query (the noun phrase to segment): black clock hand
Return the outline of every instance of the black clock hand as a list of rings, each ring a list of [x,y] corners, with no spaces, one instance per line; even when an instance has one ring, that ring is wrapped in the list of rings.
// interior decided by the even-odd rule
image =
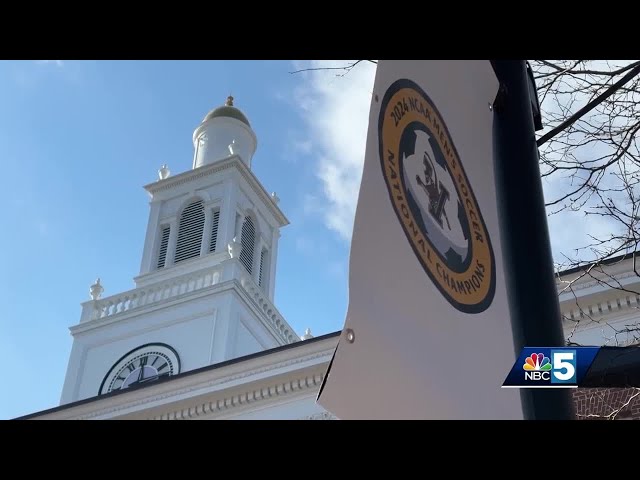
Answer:
[[[139,383],[145,383],[169,376],[170,374],[170,372],[164,372],[166,373],[159,374],[153,375],[155,376],[148,377],[144,379],[139,382],[135,382],[136,384]]]
[[[144,372],[145,366],[147,362],[148,358],[146,357],[142,357],[140,360],[140,375],[139,373],[138,381],[140,381],[144,379]]]

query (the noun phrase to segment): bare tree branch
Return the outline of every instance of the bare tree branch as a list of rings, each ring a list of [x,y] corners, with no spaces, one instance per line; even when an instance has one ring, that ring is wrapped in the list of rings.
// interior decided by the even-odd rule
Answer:
[[[303,72],[313,71],[330,70],[338,70],[343,72],[342,74],[336,76],[344,76],[355,67],[363,61],[367,61],[377,65],[377,61],[371,60],[358,60],[354,62],[341,67],[322,67],[308,68],[297,70],[298,71],[288,72],[291,74],[295,74]]]
[[[639,65],[606,90],[597,98],[590,102],[570,117],[537,140],[537,145],[540,146],[563,130],[567,128],[578,120],[587,113],[597,107],[601,103],[618,90],[627,82],[640,73],[640,66]]]

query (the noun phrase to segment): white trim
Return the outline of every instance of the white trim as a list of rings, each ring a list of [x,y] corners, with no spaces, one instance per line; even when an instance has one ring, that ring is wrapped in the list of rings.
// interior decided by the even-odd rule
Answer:
[[[262,356],[251,358],[194,374],[175,378],[168,381],[104,398],[97,397],[94,401],[33,417],[35,419],[88,419],[134,417],[145,417],[144,411],[155,410],[153,417],[166,415],[167,418],[184,418],[199,412],[206,413],[204,405],[209,404],[208,410],[224,412],[225,416],[236,411],[243,411],[247,405],[266,402],[276,398],[299,396],[303,391],[305,395],[318,390],[329,362],[332,357],[338,340],[336,336],[281,351],[274,351]],[[177,409],[173,406],[178,402],[187,402]]]
[[[167,190],[194,180],[215,174],[226,169],[235,168],[248,183],[254,192],[278,222],[282,226],[288,225],[289,221],[279,207],[275,204],[270,196],[253,173],[241,159],[238,155],[233,155],[223,160],[175,175],[144,186],[147,191],[153,195],[161,191]]]

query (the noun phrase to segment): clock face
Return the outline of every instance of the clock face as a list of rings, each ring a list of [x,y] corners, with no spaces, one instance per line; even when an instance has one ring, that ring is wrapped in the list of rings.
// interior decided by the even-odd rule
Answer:
[[[122,357],[114,364],[105,377],[100,387],[99,394],[104,394],[112,391],[125,389],[149,383],[162,378],[180,373],[180,362],[177,352],[168,345],[155,343],[144,345],[133,350]]]

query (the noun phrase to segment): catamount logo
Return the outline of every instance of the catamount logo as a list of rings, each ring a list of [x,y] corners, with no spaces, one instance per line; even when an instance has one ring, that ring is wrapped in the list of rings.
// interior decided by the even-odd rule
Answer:
[[[492,302],[495,290],[495,262],[490,239],[477,201],[463,167],[463,160],[459,156],[444,120],[431,100],[418,85],[406,78],[393,83],[384,95],[379,116],[379,150],[382,169],[391,202],[410,244],[429,277],[452,306],[465,313],[479,313],[487,309]]]

